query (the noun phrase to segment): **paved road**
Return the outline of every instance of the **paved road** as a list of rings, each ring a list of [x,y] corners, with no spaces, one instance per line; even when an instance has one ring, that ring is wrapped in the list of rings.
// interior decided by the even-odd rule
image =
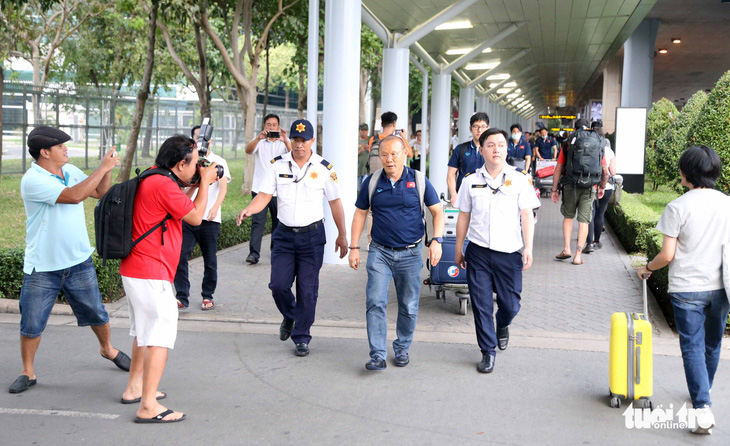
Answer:
[[[415,342],[412,351],[412,364],[402,369],[390,366],[383,373],[369,373],[364,370],[363,340],[316,336],[309,358],[297,358],[291,354],[292,344],[278,341],[274,326],[262,325],[270,334],[243,333],[246,324],[186,323],[181,331],[160,387],[170,395],[164,403],[189,415],[183,423],[166,426],[139,426],[132,422],[136,408],[118,404],[127,376],[99,357],[90,329],[65,326],[48,326],[37,360],[38,386],[18,396],[0,392],[0,445],[138,445],[142,444],[217,445],[267,444],[294,445],[390,444],[397,445],[533,444],[727,444],[730,440],[730,380],[720,378],[713,389],[719,426],[710,438],[696,438],[685,430],[661,429],[626,429],[622,410],[611,409],[607,403],[607,357],[605,353],[511,347],[498,355],[495,372],[486,376],[474,371],[479,352],[465,344]],[[680,358],[670,356],[655,357],[656,403],[682,405],[687,399]],[[0,315],[0,337],[0,375],[8,386],[18,371],[17,325],[10,320],[17,315]],[[124,329],[112,330],[116,345],[130,344]],[[49,411],[11,415],[7,409]],[[720,377],[728,378],[728,362],[722,360]],[[211,325],[225,326],[225,332],[211,332]],[[63,316],[53,316],[54,323],[71,322]]]

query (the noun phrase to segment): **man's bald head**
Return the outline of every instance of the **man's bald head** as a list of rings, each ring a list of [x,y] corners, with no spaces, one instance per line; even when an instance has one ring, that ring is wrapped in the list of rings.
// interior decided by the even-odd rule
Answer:
[[[384,147],[389,147],[393,150],[400,150],[405,151],[405,145],[403,139],[398,136],[390,135],[383,139],[380,144],[381,149]],[[400,144],[399,148],[397,147],[391,147],[391,144]]]

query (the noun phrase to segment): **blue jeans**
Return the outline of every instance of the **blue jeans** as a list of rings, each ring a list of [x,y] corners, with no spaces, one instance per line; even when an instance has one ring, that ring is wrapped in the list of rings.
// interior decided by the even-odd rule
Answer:
[[[181,249],[181,255],[174,279],[174,284],[177,299],[187,308],[189,303],[190,286],[188,268],[188,262],[195,245],[199,243],[204,263],[204,272],[201,295],[205,299],[213,299],[213,295],[217,286],[217,242],[220,232],[220,223],[204,220],[199,226],[193,226],[185,222],[182,223],[183,239]]]
[[[30,275],[25,273],[19,301],[21,314],[20,333],[23,337],[33,338],[41,336],[45,328],[53,306],[60,291],[64,294],[77,319],[78,326],[99,326],[107,324],[109,319],[102,301],[92,256],[85,261],[66,269],[54,271],[42,272],[33,271]]]
[[[422,249],[421,242],[415,247],[399,251],[387,248],[373,241],[370,246],[366,267],[368,274],[368,280],[366,290],[366,310],[367,329],[371,358],[382,359],[387,358],[387,321],[386,310],[389,298],[389,286],[392,277],[395,284],[398,303],[398,314],[396,330],[397,338],[393,343],[394,350],[403,350],[408,351],[412,341],[417,320],[418,308],[421,285],[421,271],[423,266]]]
[[[671,300],[674,310],[676,327],[679,334],[686,379],[693,405],[696,409],[705,405],[711,405],[709,390],[711,389],[720,358],[721,344],[730,306],[724,289],[710,291],[671,293]]]

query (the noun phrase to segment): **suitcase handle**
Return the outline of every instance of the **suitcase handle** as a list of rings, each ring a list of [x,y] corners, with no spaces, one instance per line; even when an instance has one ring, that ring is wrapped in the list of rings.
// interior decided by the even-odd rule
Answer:
[[[635,362],[636,366],[636,378],[635,382],[637,385],[640,384],[640,372],[641,368],[640,363],[640,355],[641,347],[637,346],[636,349],[636,358]]]
[[[648,308],[647,289],[647,279],[643,279],[642,282],[643,300],[643,304],[644,316],[649,320]]]

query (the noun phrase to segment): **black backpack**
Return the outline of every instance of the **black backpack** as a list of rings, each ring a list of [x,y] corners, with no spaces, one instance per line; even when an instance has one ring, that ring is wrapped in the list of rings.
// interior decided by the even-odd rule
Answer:
[[[573,135],[568,149],[566,153],[566,167],[565,184],[572,184],[578,188],[589,188],[600,183],[603,170],[601,162],[604,156],[605,146],[604,139],[594,131],[584,130],[578,130]]]
[[[366,164],[367,171],[371,174],[383,167],[382,162],[379,157],[379,146],[382,141],[377,134],[371,138],[371,142],[368,160]]]
[[[141,173],[137,170],[138,175],[134,178],[112,186],[97,203],[94,211],[96,248],[98,253],[102,258],[105,265],[107,259],[122,259],[128,256],[138,243],[157,229],[162,228],[161,233],[162,245],[164,245],[164,232],[166,232],[166,221],[173,217],[169,214],[159,223],[151,228],[136,240],[132,241],[132,228],[134,200],[139,183],[145,178],[154,175],[164,175],[177,183],[177,179],[169,169],[149,168]]]

